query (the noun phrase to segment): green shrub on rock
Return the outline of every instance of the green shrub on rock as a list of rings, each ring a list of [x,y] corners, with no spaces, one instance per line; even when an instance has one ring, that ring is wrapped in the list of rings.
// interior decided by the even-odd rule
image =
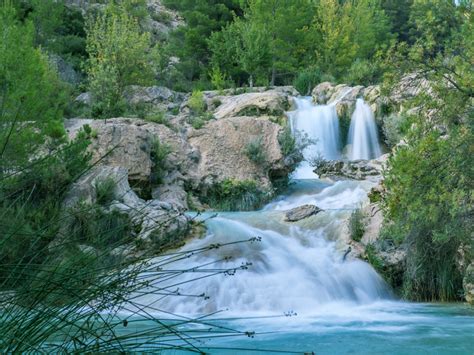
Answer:
[[[257,182],[253,180],[245,180],[241,181],[233,179],[226,179],[221,182],[215,184],[207,191],[206,195],[202,197],[203,202],[207,204],[212,208],[224,211],[247,211],[254,210],[259,208],[270,199],[271,193],[268,191],[259,187]]]

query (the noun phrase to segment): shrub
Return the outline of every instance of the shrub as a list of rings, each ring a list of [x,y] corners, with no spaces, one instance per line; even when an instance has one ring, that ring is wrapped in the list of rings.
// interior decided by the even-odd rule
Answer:
[[[161,183],[165,175],[166,171],[166,160],[167,156],[172,152],[171,147],[165,144],[163,144],[156,138],[151,145],[150,157],[153,163],[151,174],[151,181],[150,181],[152,185]]]
[[[393,113],[383,118],[383,124],[382,128],[385,142],[389,147],[393,147],[400,142],[400,141],[409,128],[410,122],[411,122],[407,117],[402,114],[397,114]]]
[[[319,68],[312,69],[307,69],[300,72],[294,80],[293,85],[300,94],[305,95],[309,95],[314,87],[321,82],[321,72]]]
[[[220,91],[224,89],[227,80],[225,75],[220,69],[218,66],[214,66],[210,74],[211,83],[216,90],[220,90]]]
[[[203,113],[206,107],[206,105],[204,101],[204,96],[201,90],[196,90],[194,91],[193,91],[188,101],[189,108],[191,109],[193,113],[197,115]]]
[[[366,220],[365,222],[366,217],[361,208],[357,208],[352,212],[350,217],[349,220],[349,230],[351,238],[351,239],[355,241],[360,242],[365,232],[366,224]]]
[[[113,201],[114,197],[114,191],[116,186],[116,182],[111,178],[106,178],[100,181],[96,181],[95,185],[96,199],[96,203],[101,206],[105,206],[109,204]]]
[[[295,150],[296,148],[296,139],[293,134],[289,126],[288,126],[279,134],[278,139],[282,152],[285,156],[291,155]]]
[[[362,85],[366,86],[374,84],[378,82],[380,78],[380,69],[377,64],[371,62],[373,61],[356,59],[352,64],[348,70],[343,81],[351,85]]]
[[[255,180],[245,180],[241,181],[232,179],[227,179],[219,183],[213,185],[202,198],[203,202],[207,204],[212,208],[224,211],[246,211],[258,209],[271,198],[271,193],[260,188]]]
[[[265,146],[264,146],[262,137],[258,137],[247,144],[244,151],[245,151],[246,156],[254,163],[259,165],[264,164],[267,162],[267,158],[265,150]]]

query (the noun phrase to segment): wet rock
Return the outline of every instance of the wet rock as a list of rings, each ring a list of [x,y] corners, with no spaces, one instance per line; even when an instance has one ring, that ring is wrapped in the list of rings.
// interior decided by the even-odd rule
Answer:
[[[285,221],[290,222],[294,222],[307,218],[316,214],[322,211],[318,206],[312,205],[306,204],[308,205],[303,205],[290,210],[286,212],[285,217]]]
[[[376,159],[370,160],[342,161],[343,160],[325,161],[319,162],[318,166],[315,168],[314,172],[323,178],[330,178],[336,180],[343,178],[347,178],[357,180],[373,180],[375,181],[380,180],[383,168],[388,157],[388,153]]]

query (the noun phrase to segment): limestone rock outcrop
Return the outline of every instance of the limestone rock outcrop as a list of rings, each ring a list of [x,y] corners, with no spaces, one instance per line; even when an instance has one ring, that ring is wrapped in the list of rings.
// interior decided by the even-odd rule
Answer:
[[[278,137],[282,130],[281,126],[272,122],[266,117],[231,117],[211,121],[202,128],[189,133],[189,144],[200,153],[200,158],[195,171],[190,173],[195,176],[194,181],[199,181],[205,185],[209,186],[215,183],[226,179],[247,180],[256,180],[265,188],[271,189],[271,175],[287,174],[291,169],[280,148]],[[265,163],[255,163],[245,153],[247,145],[257,140],[261,143],[261,149],[265,157]]]

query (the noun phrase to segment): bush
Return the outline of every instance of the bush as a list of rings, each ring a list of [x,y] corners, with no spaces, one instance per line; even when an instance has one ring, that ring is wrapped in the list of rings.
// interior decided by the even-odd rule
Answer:
[[[271,193],[260,188],[255,180],[246,180],[242,181],[231,179],[227,179],[219,183],[214,184],[207,192],[205,196],[202,196],[202,200],[212,208],[223,211],[247,211],[254,210],[259,208],[270,199]]]
[[[410,121],[407,117],[402,114],[397,114],[393,113],[383,118],[383,124],[382,129],[385,143],[390,147],[393,147],[398,144],[408,130],[410,125]]]
[[[112,202],[114,198],[114,191],[116,186],[116,182],[111,178],[107,178],[102,180],[95,183],[96,199],[96,203],[100,206],[106,206]]]
[[[366,86],[376,84],[380,79],[380,69],[378,65],[369,60],[365,60],[356,59],[352,64],[348,70],[343,80],[345,82],[351,85],[362,85]]]
[[[299,73],[294,80],[293,85],[296,89],[302,95],[310,95],[311,91],[317,84],[321,82],[321,72],[318,67],[313,69],[307,69]]]
[[[297,147],[296,140],[289,126],[288,126],[279,134],[278,139],[278,141],[280,145],[283,155],[288,156],[292,154],[293,154]]]
[[[152,142],[150,154],[150,157],[153,163],[151,174],[151,185],[161,184],[166,172],[166,160],[167,156],[172,152],[171,147],[165,144],[162,144],[157,138]]]
[[[349,221],[349,229],[350,235],[352,240],[359,242],[360,242],[365,232],[366,224],[366,217],[361,208],[356,208],[351,214]]]
[[[258,165],[261,165],[266,163],[267,162],[267,158],[265,150],[265,145],[264,147],[262,136],[251,141],[246,145],[245,150],[244,150],[247,157],[253,162]]]
[[[206,107],[206,105],[204,101],[204,96],[201,90],[196,90],[194,91],[193,91],[188,101],[188,105],[194,114],[198,115],[203,113]]]

